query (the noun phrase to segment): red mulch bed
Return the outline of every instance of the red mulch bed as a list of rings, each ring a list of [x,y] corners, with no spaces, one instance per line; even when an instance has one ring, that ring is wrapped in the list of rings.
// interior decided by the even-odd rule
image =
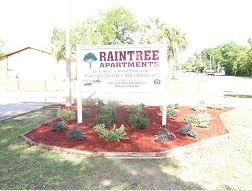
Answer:
[[[145,110],[150,120],[147,129],[137,130],[131,128],[128,122],[128,117],[127,106],[122,105],[117,108],[117,116],[116,125],[119,126],[124,123],[126,133],[130,139],[128,140],[122,140],[119,142],[107,142],[100,138],[99,137],[92,127],[94,123],[96,110],[95,108],[83,108],[87,111],[91,111],[93,115],[85,119],[81,125],[73,121],[68,123],[68,128],[62,132],[54,132],[50,126],[50,123],[46,123],[37,128],[32,130],[25,135],[37,143],[49,145],[88,151],[117,151],[124,152],[122,151],[139,152],[153,152],[162,151],[196,142],[215,136],[224,134],[228,132],[219,117],[219,114],[229,110],[232,108],[225,108],[221,110],[207,109],[207,113],[211,114],[212,118],[209,128],[194,128],[198,133],[197,137],[193,138],[179,134],[178,131],[183,126],[184,116],[190,113],[196,113],[190,107],[179,107],[175,117],[169,117],[167,125],[165,127],[176,135],[176,139],[172,140],[167,143],[158,143],[154,141],[154,135],[157,134],[161,126],[162,115],[158,106],[145,106]],[[81,128],[82,131],[86,133],[85,139],[78,141],[68,141],[65,133],[76,125]]]

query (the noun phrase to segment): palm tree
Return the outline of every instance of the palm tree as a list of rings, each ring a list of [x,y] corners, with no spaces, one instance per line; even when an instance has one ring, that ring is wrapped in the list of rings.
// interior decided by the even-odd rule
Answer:
[[[167,42],[167,59],[170,64],[169,74],[170,78],[172,75],[170,74],[175,74],[176,70],[177,59],[177,55],[180,51],[184,50],[187,46],[187,42],[186,38],[185,33],[182,33],[179,28],[175,27],[168,27],[167,25],[160,21],[160,19],[156,17],[151,17],[148,22],[145,23],[142,27],[140,41],[140,43],[152,44],[157,43],[162,43],[165,39]]]
[[[170,64],[170,69],[169,73],[172,74],[169,76],[171,76],[175,75],[176,71],[177,59],[177,54],[181,51],[187,48],[187,42],[185,33],[182,33],[179,28],[175,27],[168,27],[166,26],[162,28],[162,38],[166,39],[167,41],[167,51],[168,61]]]

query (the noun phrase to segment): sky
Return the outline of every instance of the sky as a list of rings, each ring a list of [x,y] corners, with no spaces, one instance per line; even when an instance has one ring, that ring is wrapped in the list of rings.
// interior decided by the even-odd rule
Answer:
[[[117,6],[122,6],[128,9],[141,24],[146,21],[151,17],[159,17],[165,23],[170,26],[177,26],[185,33],[188,41],[188,48],[180,54],[181,58],[185,59],[192,54],[205,48],[211,47],[231,41],[234,41],[240,44],[246,44],[248,38],[252,38],[252,23],[251,25],[252,13],[251,9],[252,5],[252,0],[147,0],[62,0],[0,0],[1,11],[0,12],[0,39],[4,40],[6,47],[6,51],[11,51],[28,46],[46,49],[50,49],[50,37],[54,27],[67,27],[68,13],[70,9],[70,24],[72,25],[91,17],[98,17],[100,13]]]

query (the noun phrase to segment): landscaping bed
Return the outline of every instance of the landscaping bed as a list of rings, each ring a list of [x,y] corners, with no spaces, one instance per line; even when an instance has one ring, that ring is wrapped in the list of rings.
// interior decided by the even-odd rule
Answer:
[[[184,119],[187,114],[200,113],[189,107],[181,106],[177,109],[175,116],[169,116],[167,122],[166,126],[162,127],[162,114],[160,111],[160,107],[156,106],[144,106],[144,110],[149,120],[146,128],[142,129],[136,129],[132,128],[129,122],[129,114],[127,105],[118,105],[116,109],[116,118],[115,122],[109,125],[108,129],[112,128],[114,124],[119,128],[123,123],[128,138],[118,141],[106,141],[102,139],[94,128],[95,125],[96,115],[98,111],[97,106],[89,107],[84,107],[84,111],[89,115],[84,116],[83,123],[77,124],[76,120],[72,120],[67,123],[67,128],[62,131],[53,131],[51,126],[57,120],[47,123],[45,123],[25,134],[26,137],[39,144],[43,144],[86,151],[106,152],[156,152],[168,150],[177,147],[186,145],[216,136],[224,134],[228,132],[218,115],[231,109],[229,108],[223,108],[219,110],[207,108],[206,112],[211,116],[210,124],[207,128],[193,127],[193,128],[197,133],[197,137],[190,137],[179,133],[181,128],[184,126]],[[164,143],[157,142],[154,137],[160,130],[164,128],[175,134],[176,138]],[[84,134],[84,139],[76,141],[68,140],[66,136],[67,133],[77,126]],[[76,107],[72,106],[70,110],[76,110]]]

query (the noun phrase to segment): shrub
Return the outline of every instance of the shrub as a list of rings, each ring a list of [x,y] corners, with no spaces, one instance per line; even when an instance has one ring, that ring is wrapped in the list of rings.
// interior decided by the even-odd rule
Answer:
[[[169,104],[168,106],[167,104],[167,116],[175,116],[176,112],[175,109],[178,109],[178,105],[173,104]],[[161,113],[163,111],[163,107],[161,105],[160,109]]]
[[[68,122],[71,120],[74,120],[75,118],[75,112],[71,111],[73,110],[67,109],[58,109],[57,116],[58,117],[63,121],[67,123]]]
[[[200,101],[200,102],[197,106],[193,107],[193,110],[196,111],[206,111],[207,109],[207,108],[204,101]]]
[[[197,135],[196,131],[192,128],[193,127],[188,124],[184,124],[186,125],[180,129],[179,132],[180,134],[185,135],[192,137],[194,137],[194,139]]]
[[[109,126],[108,125],[116,120],[116,116],[115,112],[100,112],[102,113],[98,113],[96,117],[96,124],[104,124],[105,126]]]
[[[169,104],[167,107],[167,116],[174,116],[176,112],[175,111],[175,105],[173,104]]]
[[[160,130],[159,130],[158,134],[154,136],[154,140],[161,143],[167,143],[169,140],[174,139],[176,138],[175,134],[171,132],[167,129],[162,129]]]
[[[185,116],[185,123],[189,124],[190,126],[203,127],[207,127],[210,123],[210,116],[209,114],[205,112],[205,113],[194,114],[190,114]]]
[[[114,108],[114,109],[118,107],[119,103],[118,101],[109,100],[105,105],[110,108]]]
[[[116,120],[116,109],[118,105],[118,102],[114,101],[109,101],[109,102],[101,107],[100,108],[98,113],[96,117],[96,124],[104,124],[105,126],[109,126],[108,125]]]
[[[123,124],[118,128],[116,128],[115,124],[112,130],[110,130],[106,129],[105,125],[103,124],[99,124],[94,127],[95,129],[98,133],[100,137],[101,138],[102,138],[106,141],[119,141],[123,139],[128,139],[127,135],[125,131],[125,128]]]
[[[98,98],[97,104],[100,108],[101,107],[105,105],[103,101],[102,100]]]
[[[144,113],[136,113],[134,114],[135,113],[129,115],[129,122],[132,127],[136,129],[143,129],[147,127],[149,121],[147,115]]]
[[[64,131],[62,130],[66,129],[67,126],[65,122],[61,121],[60,122],[54,123],[52,126],[53,131]]]
[[[96,98],[85,98],[87,99],[82,99],[82,105],[87,106],[93,106],[97,105],[98,99]]]
[[[142,109],[144,109],[144,105],[143,104],[139,104],[137,105],[132,105],[128,106],[128,109],[129,113],[141,113],[145,110]]]
[[[197,126],[198,122],[199,123],[198,119],[197,114],[189,114],[187,115],[186,115],[184,119],[185,123],[190,125],[191,126]]]
[[[210,123],[211,118],[209,114],[205,112],[203,113],[201,113],[197,114],[199,122],[200,123],[196,126],[199,127],[208,127]]]
[[[149,121],[147,116],[144,110],[144,105],[142,104],[138,104],[140,105],[130,105],[128,109],[129,113],[129,122],[132,127],[132,128],[139,129],[143,129],[147,127]]]
[[[80,129],[81,128],[76,127],[72,129],[66,134],[68,135],[66,135],[68,140],[81,140],[83,139],[85,135]]]
[[[178,109],[179,107],[179,103],[175,103],[174,105],[175,109]]]
[[[92,116],[92,113],[84,110],[82,110],[82,118],[84,119]],[[76,109],[75,114],[75,120],[79,119],[78,118],[78,112]]]

